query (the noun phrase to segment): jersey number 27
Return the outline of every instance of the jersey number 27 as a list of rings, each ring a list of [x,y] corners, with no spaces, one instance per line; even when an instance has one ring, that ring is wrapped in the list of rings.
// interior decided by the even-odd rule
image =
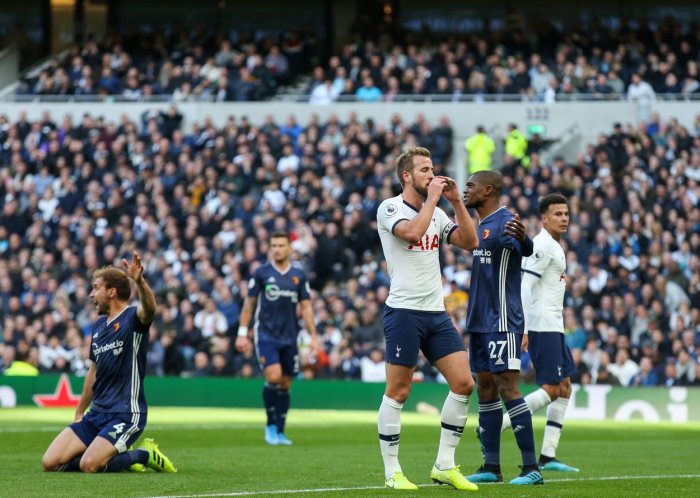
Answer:
[[[490,341],[488,345],[490,353],[490,358],[495,359],[501,359],[502,354],[505,347],[508,341]],[[497,352],[496,354],[496,350],[498,350]]]

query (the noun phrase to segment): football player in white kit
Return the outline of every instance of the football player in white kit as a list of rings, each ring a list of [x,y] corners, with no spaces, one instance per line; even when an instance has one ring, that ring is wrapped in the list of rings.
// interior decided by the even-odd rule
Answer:
[[[413,147],[399,156],[395,162],[397,176],[403,188],[402,195],[384,200],[377,210],[378,229],[391,280],[390,290],[384,313],[385,352],[387,384],[378,415],[378,429],[387,487],[395,489],[414,490],[418,488],[403,474],[398,458],[402,408],[410,393],[412,377],[420,349],[426,357],[444,376],[451,389],[442,408],[440,442],[437,458],[429,477],[435,482],[448,484],[460,490],[476,490],[477,486],[466,479],[455,464],[454,455],[466,422],[469,399],[474,387],[467,353],[462,339],[445,310],[439,258],[440,243],[445,242],[472,251],[478,243],[474,224],[461,200],[461,194],[454,180],[441,176],[435,176],[429,150],[422,147]],[[455,211],[456,225],[437,204],[444,197]]]
[[[556,459],[556,453],[571,392],[570,376],[574,373],[575,368],[571,353],[564,339],[563,306],[566,283],[566,258],[560,242],[562,234],[567,232],[569,221],[569,211],[566,197],[560,194],[548,194],[539,201],[539,209],[544,227],[533,240],[534,246],[533,255],[523,261],[521,293],[526,320],[526,330],[521,349],[529,351],[536,373],[536,382],[541,387],[524,398],[532,414],[547,406],[547,419],[542,448],[538,463],[540,469],[568,472],[579,472],[577,468],[565,464]],[[510,418],[505,413],[503,422],[502,431],[510,427]]]

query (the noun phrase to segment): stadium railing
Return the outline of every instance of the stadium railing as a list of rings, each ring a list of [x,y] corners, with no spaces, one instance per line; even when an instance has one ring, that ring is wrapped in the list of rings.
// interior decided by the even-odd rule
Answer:
[[[68,95],[17,93],[17,84],[14,83],[0,91],[0,102],[39,103],[102,102],[107,103],[149,102],[160,103],[201,102],[216,102],[215,97],[211,95],[194,96],[185,100],[176,99],[172,94],[161,94],[136,97],[129,97],[117,94],[97,95]],[[534,96],[526,96],[518,94],[501,94],[461,95],[457,96],[438,94],[397,94],[390,99],[392,103],[513,103],[519,102],[544,104],[541,98]],[[567,94],[556,96],[556,102],[624,102],[628,100],[624,95],[612,98],[602,98],[587,94]],[[700,102],[700,92],[688,95],[678,94],[657,94],[656,99],[663,102]],[[296,94],[279,94],[274,97],[276,102],[308,103],[309,96]],[[334,103],[366,103],[358,101],[356,97],[351,95],[340,95]],[[386,102],[385,98],[378,102]]]

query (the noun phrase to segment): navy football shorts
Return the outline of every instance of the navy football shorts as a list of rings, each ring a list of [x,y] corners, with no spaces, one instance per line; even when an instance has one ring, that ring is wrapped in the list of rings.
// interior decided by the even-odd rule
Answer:
[[[256,341],[256,352],[259,364],[263,370],[267,367],[274,364],[280,364],[284,376],[295,376],[299,371],[299,358],[298,349],[296,344],[291,344],[269,337],[258,337]]]
[[[523,334],[510,332],[497,332],[493,333],[470,333],[470,360],[472,372],[477,373],[487,372],[496,373],[515,370],[519,371],[521,366],[521,344]]]
[[[575,365],[569,348],[565,341],[564,334],[559,332],[529,332],[528,350],[532,360],[536,375],[536,383],[539,385],[554,385],[558,384],[575,373]]]
[[[88,411],[84,416],[80,422],[74,422],[69,426],[83,443],[88,446],[99,436],[107,440],[115,446],[119,453],[124,453],[139,437],[145,428],[147,417],[145,413],[138,414],[126,413],[101,413],[93,411]]]
[[[420,349],[431,364],[443,357],[458,351],[465,351],[463,340],[446,312],[428,312],[413,310],[393,308],[385,305],[384,316],[384,331],[386,348],[385,355],[385,361],[392,364],[408,366],[416,366],[418,359]]]

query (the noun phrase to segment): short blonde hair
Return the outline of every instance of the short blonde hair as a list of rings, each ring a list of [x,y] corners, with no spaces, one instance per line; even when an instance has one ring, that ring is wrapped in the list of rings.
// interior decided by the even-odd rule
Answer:
[[[410,171],[413,167],[413,158],[416,156],[421,156],[429,158],[431,157],[430,151],[424,147],[416,146],[410,148],[405,152],[398,156],[395,161],[396,174],[402,187],[404,186],[403,171]]]

